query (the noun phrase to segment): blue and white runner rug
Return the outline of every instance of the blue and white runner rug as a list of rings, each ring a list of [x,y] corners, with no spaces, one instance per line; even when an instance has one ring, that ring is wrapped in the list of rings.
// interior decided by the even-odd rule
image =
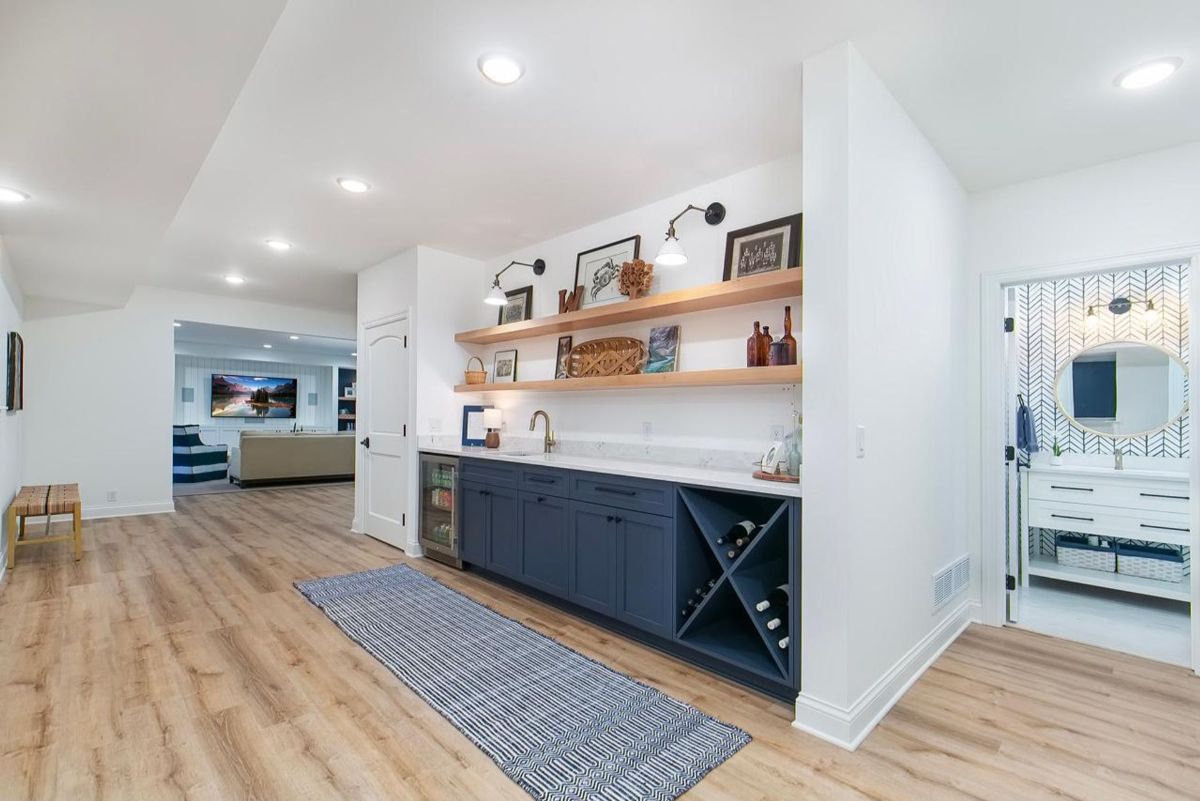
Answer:
[[[676,799],[751,740],[749,735],[576,652],[402,564],[386,568],[297,583],[296,587],[336,624],[448,720],[534,798],[555,801],[598,799],[609,801]]]

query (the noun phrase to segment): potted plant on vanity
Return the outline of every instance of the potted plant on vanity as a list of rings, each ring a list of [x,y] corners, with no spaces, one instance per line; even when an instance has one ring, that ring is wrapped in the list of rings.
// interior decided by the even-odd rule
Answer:
[[[1064,452],[1057,438],[1054,438],[1051,450],[1050,464],[1053,466],[1061,466],[1064,462],[1063,456]]]

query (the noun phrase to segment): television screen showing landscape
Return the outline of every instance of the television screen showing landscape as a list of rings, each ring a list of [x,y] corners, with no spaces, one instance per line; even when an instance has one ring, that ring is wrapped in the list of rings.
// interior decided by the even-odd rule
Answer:
[[[296,418],[297,379],[292,378],[262,377],[251,376],[212,374],[211,417],[240,418]]]

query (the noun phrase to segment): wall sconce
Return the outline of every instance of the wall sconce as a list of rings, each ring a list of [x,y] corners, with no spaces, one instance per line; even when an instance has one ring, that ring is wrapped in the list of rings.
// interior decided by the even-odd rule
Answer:
[[[484,303],[497,306],[504,306],[507,302],[507,298],[500,284],[500,276],[514,265],[528,266],[533,269],[534,274],[540,276],[545,272],[546,264],[544,260],[539,258],[532,263],[513,261],[496,274],[492,287],[484,299]]]
[[[1159,321],[1159,311],[1152,300],[1134,300],[1123,297],[1118,297],[1112,299],[1107,305],[1108,311],[1116,316],[1127,314],[1138,304],[1144,305],[1143,319],[1146,324],[1153,325]],[[1088,306],[1085,318],[1085,326],[1088,331],[1093,331],[1098,328],[1100,322],[1095,306]]]
[[[705,221],[710,225],[718,225],[724,220],[726,213],[725,207],[720,202],[713,202],[706,208],[690,205],[669,221],[666,238],[653,262],[660,266],[680,266],[687,263],[688,258],[677,236],[675,224],[683,215],[692,210],[704,212]]]

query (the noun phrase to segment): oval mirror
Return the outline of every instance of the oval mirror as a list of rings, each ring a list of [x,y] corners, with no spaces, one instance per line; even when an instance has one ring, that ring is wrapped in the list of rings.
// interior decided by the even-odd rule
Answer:
[[[1061,411],[1077,426],[1091,433],[1112,438],[1123,438],[1156,433],[1179,419],[1188,409],[1187,369],[1181,360],[1158,346],[1144,342],[1118,341],[1091,346],[1079,352],[1060,368],[1056,382],[1056,400]]]

